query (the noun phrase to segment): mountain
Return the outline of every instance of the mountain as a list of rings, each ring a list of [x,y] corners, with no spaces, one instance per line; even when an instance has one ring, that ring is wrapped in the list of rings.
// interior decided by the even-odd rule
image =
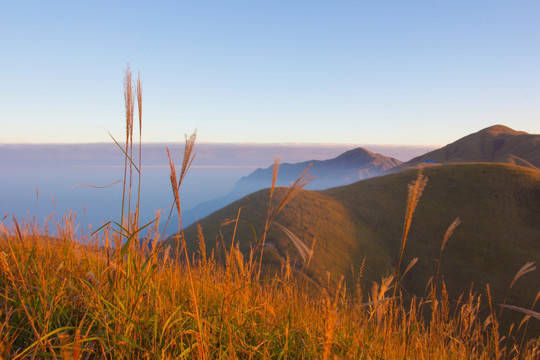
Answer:
[[[447,243],[442,256],[441,271],[451,297],[471,291],[485,292],[485,283],[490,283],[494,303],[501,303],[515,274],[526,262],[533,261],[540,265],[540,171],[508,164],[467,163],[427,167],[423,171],[429,180],[414,215],[404,253],[403,268],[416,256],[419,260],[403,280],[404,287],[410,294],[425,295],[426,284],[435,273],[442,240],[449,225],[459,216],[462,222]],[[265,250],[266,262],[281,264],[287,259],[315,280],[326,284],[327,273],[335,282],[343,274],[351,287],[359,280],[368,291],[372,281],[380,281],[382,276],[393,273],[398,262],[407,195],[407,185],[416,178],[418,169],[410,169],[402,172],[378,177],[323,191],[301,191],[281,212],[270,229]],[[240,250],[246,253],[257,243],[253,231],[259,236],[262,232],[269,194],[267,189],[252,194],[212,214],[200,222],[208,249],[230,245],[235,224],[223,225],[225,219],[235,219],[241,207],[236,237]],[[526,275],[514,285],[507,303],[529,308],[540,286],[540,277],[536,274]],[[184,231],[191,251],[196,251],[197,235],[195,225]],[[314,249],[309,265],[304,256],[306,249]],[[286,190],[279,188],[276,192],[276,204]]]
[[[379,154],[373,153],[363,148],[357,148],[346,152],[333,159],[325,160],[313,160],[297,163],[284,163],[280,165],[277,181],[277,186],[287,186],[296,179],[310,165],[310,174],[317,178],[305,188],[313,190],[324,189],[349,184],[361,180],[380,175],[386,171],[401,164],[399,160]],[[230,193],[222,197],[201,203],[193,209],[186,211],[183,215],[183,222],[189,225],[240,198],[258,190],[270,187],[272,180],[273,166],[264,169],[260,168],[238,181]]]
[[[438,149],[417,157],[403,164],[400,168],[413,166],[423,163],[489,162],[493,162],[513,164],[540,170],[540,135],[530,134],[521,131],[517,131],[502,125],[495,125],[476,132],[460,139],[440,149]]]
[[[313,160],[294,164],[286,163],[280,165],[277,186],[286,186],[295,181],[298,177],[307,167],[311,165],[310,170],[311,175],[315,176],[316,180],[309,184],[306,189],[323,189],[348,184],[379,175],[390,169],[402,163],[399,160],[379,154],[375,154],[364,148],[356,148],[342,154],[335,158],[323,161],[317,160]],[[272,179],[273,166],[263,169],[258,169],[246,177],[243,177],[234,188],[232,192],[246,195],[254,191],[269,187]]]

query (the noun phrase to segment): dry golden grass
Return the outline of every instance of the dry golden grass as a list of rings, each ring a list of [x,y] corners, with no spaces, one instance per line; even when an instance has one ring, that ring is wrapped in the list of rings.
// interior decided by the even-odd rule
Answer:
[[[3,290],[0,299],[0,347],[3,358],[171,358],[282,358],[301,359],[324,358],[365,359],[380,358],[390,359],[477,358],[537,358],[540,350],[540,339],[521,339],[517,328],[509,334],[499,334],[494,310],[485,318],[480,309],[490,304],[471,292],[456,304],[450,304],[443,285],[434,310],[430,299],[415,298],[407,305],[399,293],[396,298],[386,297],[396,284],[392,276],[374,285],[366,303],[356,302],[361,296],[344,287],[313,287],[286,267],[270,278],[255,279],[257,263],[246,261],[238,248],[232,248],[223,266],[211,254],[207,257],[195,256],[189,264],[161,256],[157,249],[133,245],[124,252],[122,247],[101,247],[107,236],[118,237],[105,231],[86,246],[75,240],[30,234],[25,230],[3,227],[0,243],[0,285]],[[426,317],[433,308],[431,321]]]

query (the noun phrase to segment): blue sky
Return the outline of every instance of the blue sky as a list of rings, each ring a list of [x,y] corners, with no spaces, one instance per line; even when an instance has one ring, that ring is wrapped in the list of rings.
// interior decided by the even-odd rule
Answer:
[[[540,1],[131,1],[4,1],[0,3],[0,126],[0,143],[69,143],[110,141],[107,130],[121,139],[124,130],[122,80],[127,62],[135,72],[140,70],[143,83],[144,111],[143,139],[147,141],[182,141],[184,134],[196,129],[201,142],[256,142],[442,145],[491,125],[501,124],[532,133],[540,133]]]

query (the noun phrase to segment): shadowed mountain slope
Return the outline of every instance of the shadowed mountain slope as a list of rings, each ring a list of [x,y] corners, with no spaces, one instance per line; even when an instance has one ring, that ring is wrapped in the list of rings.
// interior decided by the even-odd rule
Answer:
[[[313,160],[297,163],[282,163],[280,168],[277,186],[288,186],[310,165],[310,174],[317,178],[306,187],[312,190],[324,189],[349,184],[361,180],[380,175],[386,171],[401,164],[399,160],[379,154],[373,153],[363,148],[357,148],[346,152],[333,159],[325,160]],[[261,189],[267,188],[271,185],[273,166],[264,169],[260,168],[239,180],[228,195],[212,200],[201,203],[193,209],[187,211],[183,214],[185,223],[190,224],[244,196]]]
[[[495,162],[513,164],[536,169],[540,169],[540,135],[530,134],[521,131],[517,131],[502,125],[495,125],[464,137],[440,149],[435,150],[415,158],[403,164],[400,168],[414,166],[423,162],[447,163],[466,162]]]
[[[486,283],[490,284],[495,302],[501,302],[515,273],[528,261],[540,262],[540,172],[508,164],[453,164],[425,168],[424,173],[429,181],[415,213],[404,253],[403,268],[416,256],[419,261],[403,280],[404,288],[411,293],[424,295],[429,278],[435,274],[436,263],[445,231],[457,216],[463,221],[446,245],[442,259],[442,272],[451,297],[468,291],[472,283],[477,291],[484,292]],[[327,271],[335,281],[342,273],[350,284],[356,282],[358,274],[363,266],[362,283],[369,287],[372,281],[379,281],[382,276],[393,273],[397,264],[407,197],[407,185],[417,177],[417,170],[409,170],[399,173],[387,175],[324,191],[303,191],[288,204],[276,218],[277,226],[272,226],[268,235],[269,246],[265,247],[266,262],[282,263],[287,258],[314,279],[325,282]],[[235,224],[221,225],[225,219],[235,219],[241,207],[240,220],[235,236],[240,248],[246,255],[256,243],[253,230],[260,236],[263,228],[269,193],[268,189],[252,194],[214,213],[200,222],[208,248],[230,247]],[[509,303],[529,308],[540,286],[540,277],[535,273],[519,281],[512,290]],[[309,265],[302,258],[283,226],[314,251]],[[185,229],[191,252],[196,250],[196,226]],[[276,204],[285,189],[276,190]]]
[[[310,164],[310,173],[317,178],[305,188],[315,190],[348,184],[382,174],[384,172],[402,163],[399,160],[379,154],[375,154],[364,148],[357,148],[346,152],[333,159],[325,160],[312,160],[295,164],[285,163],[281,164],[279,169],[280,177],[279,175],[277,186],[286,186],[295,181],[298,177]],[[262,189],[270,186],[272,178],[273,166],[269,166],[268,168],[255,170],[254,172],[238,181],[232,192],[246,195],[254,191]]]

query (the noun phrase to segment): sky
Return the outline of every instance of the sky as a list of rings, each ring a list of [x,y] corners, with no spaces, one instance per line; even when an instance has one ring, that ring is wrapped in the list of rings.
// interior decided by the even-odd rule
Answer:
[[[82,143],[111,141],[108,132],[121,139],[125,131],[122,82],[127,63],[136,74],[140,70],[143,87],[143,140],[150,142],[182,141],[185,134],[197,130],[199,142],[443,145],[496,123],[538,135],[540,130],[540,1],[415,1],[279,1],[27,1],[1,0],[0,5],[0,143]]]

